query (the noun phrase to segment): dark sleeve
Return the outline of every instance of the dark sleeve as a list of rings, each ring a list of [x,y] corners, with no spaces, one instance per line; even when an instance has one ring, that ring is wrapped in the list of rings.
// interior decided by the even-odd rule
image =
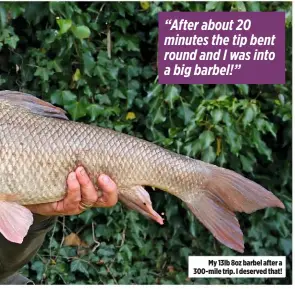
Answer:
[[[56,220],[56,217],[47,217],[34,214],[34,222],[29,231],[22,244],[12,243],[8,241],[0,234],[0,284],[6,284],[17,272],[21,268],[30,261],[30,260],[37,252],[41,246],[44,240],[46,233],[51,230]]]

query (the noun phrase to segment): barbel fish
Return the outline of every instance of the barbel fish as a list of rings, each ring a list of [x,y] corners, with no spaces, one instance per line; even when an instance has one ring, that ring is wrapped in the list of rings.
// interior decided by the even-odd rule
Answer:
[[[11,242],[22,243],[33,221],[32,214],[24,205],[53,202],[63,199],[66,193],[66,180],[69,173],[79,165],[83,165],[95,184],[97,175],[104,173],[108,175],[116,182],[119,192],[119,200],[129,207],[162,224],[164,220],[153,209],[149,194],[143,187],[150,186],[167,192],[181,199],[205,227],[223,244],[242,253],[244,249],[243,235],[234,212],[244,212],[249,213],[268,207],[284,207],[283,203],[273,194],[258,184],[233,171],[210,164],[172,152],[145,140],[107,129],[68,120],[63,110],[29,94],[12,91],[0,91],[0,232]]]

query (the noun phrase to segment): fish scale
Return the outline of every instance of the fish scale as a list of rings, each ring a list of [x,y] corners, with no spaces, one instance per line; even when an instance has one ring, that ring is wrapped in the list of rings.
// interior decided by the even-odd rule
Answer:
[[[171,186],[171,179],[163,178],[169,162],[173,166],[171,173],[175,176],[174,172],[179,164],[178,155],[172,156],[172,152],[166,151],[152,144],[133,137],[117,133],[113,131],[93,126],[88,126],[77,123],[49,118],[45,118],[22,109],[18,109],[6,103],[1,103],[0,108],[2,112],[0,119],[0,124],[7,123],[8,120],[17,122],[17,127],[7,127],[6,131],[0,129],[0,137],[4,142],[1,147],[11,154],[2,157],[2,167],[0,174],[4,174],[4,161],[9,165],[9,177],[0,182],[2,189],[5,193],[15,193],[20,194],[20,204],[33,204],[59,200],[65,195],[65,180],[69,172],[75,169],[77,163],[85,165],[90,174],[95,175],[102,173],[108,173],[118,184],[119,188],[134,185],[148,185],[166,188]],[[177,176],[176,181],[180,181],[182,176]],[[15,158],[10,157],[12,153],[16,154]],[[185,189],[185,183],[181,186]]]
[[[259,185],[230,170],[222,168],[169,151],[150,142],[131,136],[95,126],[69,121],[62,110],[32,96],[18,92],[2,91],[0,95],[0,230],[10,241],[21,242],[32,221],[25,208],[19,205],[39,204],[61,200],[66,195],[66,182],[68,174],[80,165],[84,166],[93,182],[97,186],[97,176],[103,173],[109,175],[118,186],[119,200],[131,208],[161,223],[162,219],[152,208],[148,192],[144,190],[143,186],[151,186],[165,191],[181,199],[198,219],[205,225],[220,242],[240,252],[244,250],[243,235],[234,211],[250,213],[266,207],[284,207],[283,203],[270,192]],[[19,210],[24,220],[28,219],[21,233],[15,232],[11,233],[5,222],[1,222],[1,213],[8,212],[6,201],[10,195],[16,195],[18,200],[10,203],[11,208],[15,211]],[[14,216],[11,212],[10,219]]]

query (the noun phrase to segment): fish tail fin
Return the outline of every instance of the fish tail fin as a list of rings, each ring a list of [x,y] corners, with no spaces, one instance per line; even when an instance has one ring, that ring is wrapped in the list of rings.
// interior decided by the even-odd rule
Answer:
[[[225,205],[223,201],[209,191],[198,191],[193,198],[189,201],[185,201],[186,204],[191,211],[198,219],[213,235],[218,241],[227,246],[239,252],[243,253],[244,249],[243,233],[240,228],[239,223],[233,212]]]
[[[209,231],[213,234],[215,238],[223,244],[241,253],[244,251],[244,247],[243,234],[240,228],[239,223],[234,213],[236,211],[250,213],[259,209],[270,207],[277,207],[284,208],[283,203],[271,193],[256,183],[232,171],[211,165],[208,165],[208,177],[203,189],[198,189],[184,198],[185,203],[192,212]]]
[[[215,195],[219,196],[232,211],[251,213],[257,210],[269,207],[276,207],[285,208],[284,204],[272,193],[264,188],[260,185],[252,181],[233,171],[215,166],[210,165],[210,176],[207,185],[207,189]]]

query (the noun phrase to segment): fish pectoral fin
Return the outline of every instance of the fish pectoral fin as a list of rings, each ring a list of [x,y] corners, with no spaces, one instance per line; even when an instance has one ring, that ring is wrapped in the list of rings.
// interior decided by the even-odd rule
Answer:
[[[33,223],[33,216],[30,210],[19,204],[15,202],[0,201],[0,232],[8,241],[16,243],[21,244],[24,238],[27,234],[30,227]]]
[[[31,95],[25,93],[14,91],[5,90],[0,92],[0,101],[3,100],[12,104],[13,105],[25,108],[32,112],[32,113],[41,115],[47,117],[59,118],[60,119],[68,120],[67,116],[65,111],[51,104]]]
[[[127,207],[132,210],[134,210],[151,219],[152,219],[160,224],[163,224],[163,218],[153,209],[152,204],[149,193],[141,186],[137,185],[139,186],[135,186],[127,188],[120,188],[118,197],[121,202]]]
[[[244,249],[243,233],[240,228],[239,223],[235,215],[227,206],[224,202],[215,195],[207,191],[199,191],[193,194],[190,194],[190,198],[184,202],[192,212],[209,231],[213,234],[215,238],[223,244],[239,252],[243,253]]]

